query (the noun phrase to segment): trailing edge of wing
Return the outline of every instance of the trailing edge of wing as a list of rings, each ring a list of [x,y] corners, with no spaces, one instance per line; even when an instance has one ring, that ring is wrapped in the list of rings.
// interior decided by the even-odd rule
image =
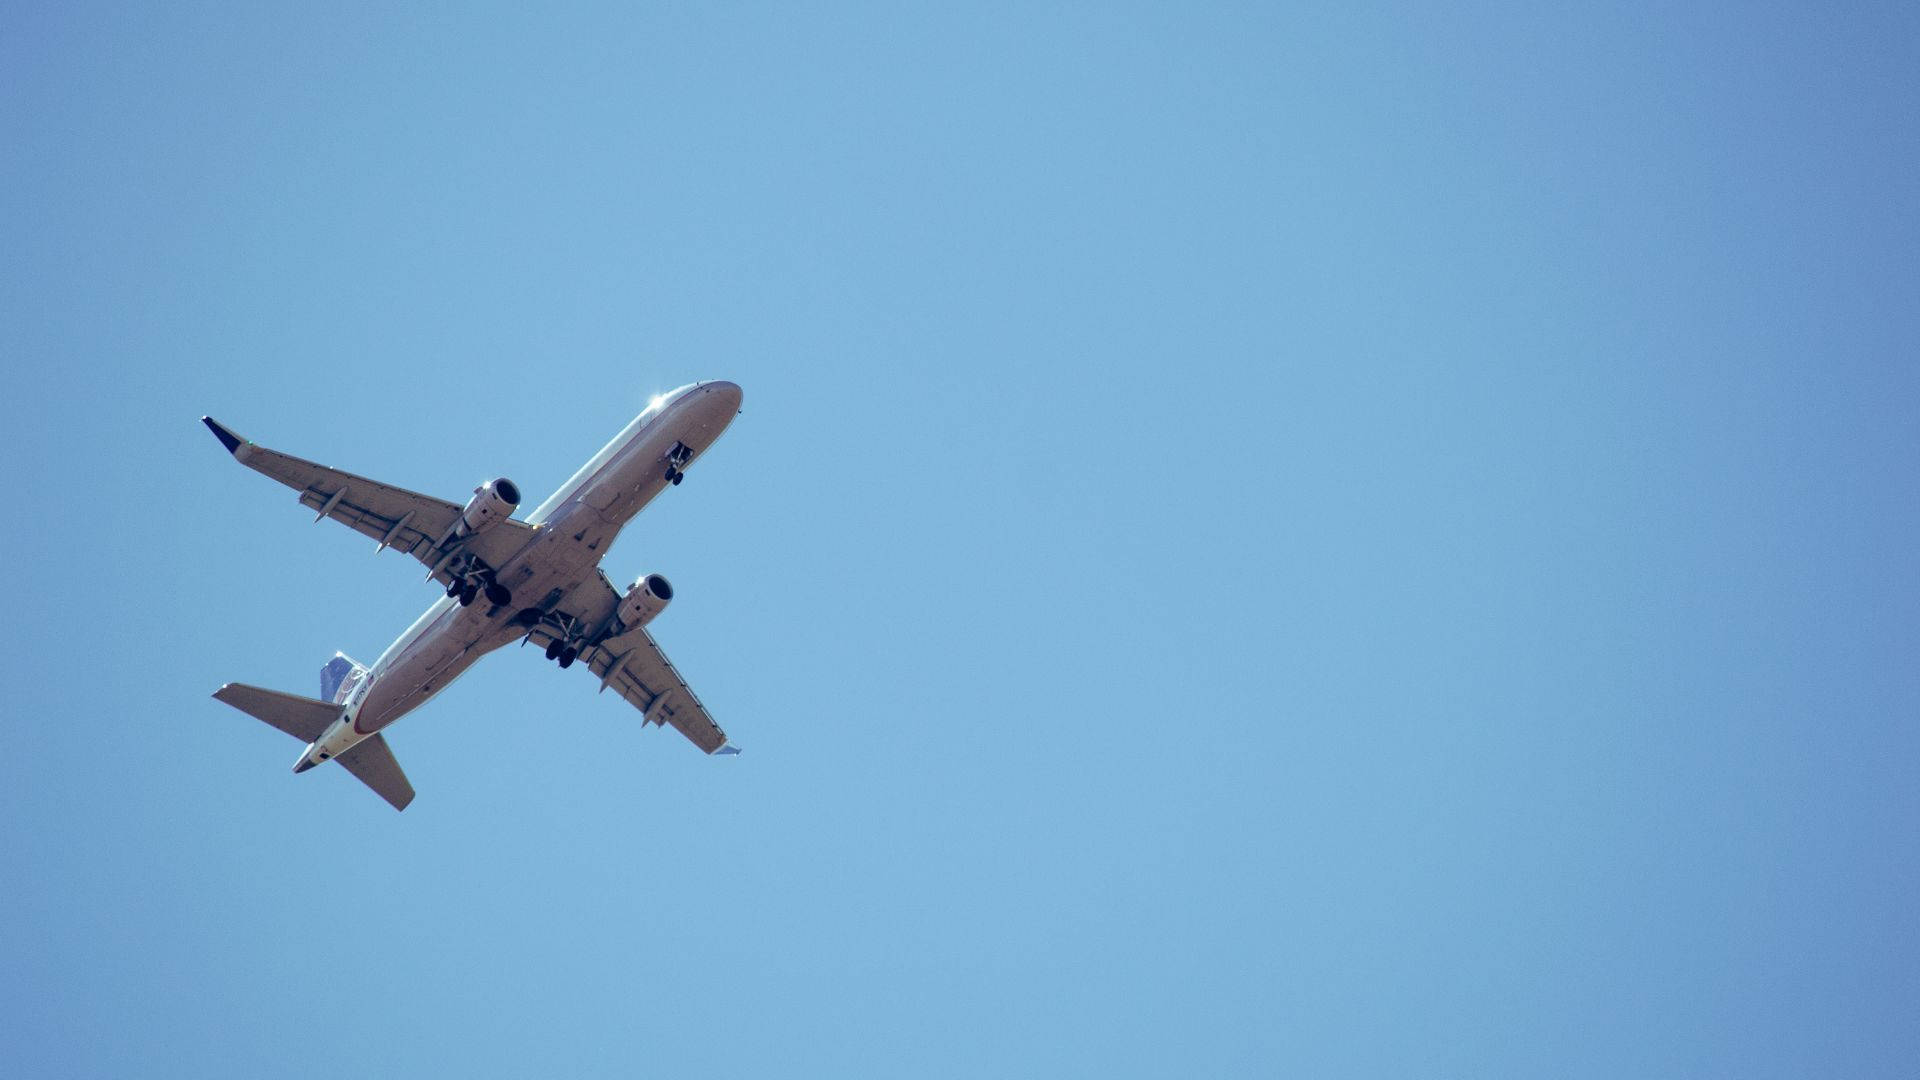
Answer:
[[[646,629],[638,629],[620,638],[608,640],[589,660],[589,670],[609,681],[609,686],[643,713],[643,721],[673,727],[703,752],[715,755],[728,745],[728,739]]]

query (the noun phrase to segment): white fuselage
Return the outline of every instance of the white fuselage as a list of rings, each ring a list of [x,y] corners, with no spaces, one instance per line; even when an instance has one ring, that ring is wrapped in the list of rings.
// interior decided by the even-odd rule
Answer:
[[[526,519],[537,528],[532,539],[494,571],[498,581],[513,593],[513,605],[461,604],[451,597],[438,600],[385,650],[343,706],[343,715],[306,749],[302,764],[330,760],[434,697],[484,655],[523,636],[527,627],[508,623],[515,613],[527,606],[552,607],[598,571],[598,563],[623,526],[669,484],[665,471],[669,453],[678,445],[691,452],[680,467],[694,461],[722,434],[739,410],[743,392],[732,382],[695,383],[660,396]]]

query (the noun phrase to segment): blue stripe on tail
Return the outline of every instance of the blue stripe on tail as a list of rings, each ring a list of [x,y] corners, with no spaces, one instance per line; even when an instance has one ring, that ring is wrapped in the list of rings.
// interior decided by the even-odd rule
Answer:
[[[369,670],[343,653],[336,652],[334,656],[321,670],[321,699],[336,704],[343,704]]]

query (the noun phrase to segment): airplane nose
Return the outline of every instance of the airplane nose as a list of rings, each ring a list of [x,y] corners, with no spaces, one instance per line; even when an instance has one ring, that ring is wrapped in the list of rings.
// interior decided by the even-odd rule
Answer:
[[[739,385],[730,381],[720,380],[700,385],[700,389],[719,404],[724,405],[730,413],[739,411],[743,398],[743,391]]]

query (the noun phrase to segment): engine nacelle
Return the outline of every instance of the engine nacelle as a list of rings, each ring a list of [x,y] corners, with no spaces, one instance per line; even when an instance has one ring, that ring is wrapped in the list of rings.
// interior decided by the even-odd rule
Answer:
[[[462,512],[457,535],[464,537],[474,535],[511,516],[520,504],[520,494],[517,487],[507,478],[502,477],[491,481],[475,489],[474,495]]]
[[[617,610],[617,616],[624,629],[631,630],[643,626],[659,615],[672,599],[673,590],[668,580],[660,574],[647,574],[635,582],[626,593]]]

